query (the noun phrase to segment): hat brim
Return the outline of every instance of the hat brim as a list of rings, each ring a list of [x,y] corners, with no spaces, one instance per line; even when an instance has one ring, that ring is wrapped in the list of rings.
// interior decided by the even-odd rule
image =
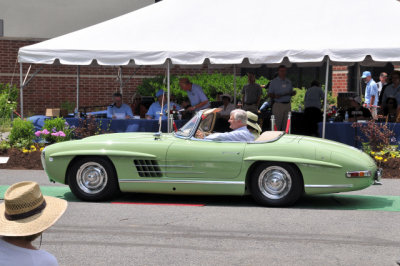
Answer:
[[[46,202],[46,206],[43,211],[30,217],[23,219],[11,221],[5,218],[5,203],[0,204],[0,235],[5,236],[27,236],[36,234],[42,232],[52,226],[62,215],[65,211],[67,207],[67,201],[53,197],[47,196],[43,196]]]
[[[247,121],[247,125],[251,126],[253,128],[259,132],[257,133],[261,133],[262,129],[261,128],[258,124],[250,122],[251,121]]]

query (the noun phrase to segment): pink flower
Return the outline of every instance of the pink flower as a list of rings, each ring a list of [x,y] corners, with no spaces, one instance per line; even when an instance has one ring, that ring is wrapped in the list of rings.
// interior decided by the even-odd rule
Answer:
[[[54,133],[51,133],[52,136],[59,136],[58,132]]]
[[[66,137],[66,135],[63,131],[59,131],[58,133],[60,137]]]
[[[40,137],[40,136],[42,133],[42,131],[36,131],[35,133],[36,137]]]
[[[45,135],[48,135],[50,132],[46,129],[44,129],[41,133]]]

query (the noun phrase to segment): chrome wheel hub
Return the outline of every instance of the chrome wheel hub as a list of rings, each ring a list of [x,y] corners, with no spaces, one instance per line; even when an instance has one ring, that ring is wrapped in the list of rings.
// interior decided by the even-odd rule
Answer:
[[[78,170],[76,175],[77,183],[80,189],[86,193],[91,194],[95,194],[101,192],[105,187],[107,183],[108,176],[106,171],[104,167],[98,163],[94,162],[88,162],[80,166]]]
[[[279,166],[270,166],[263,170],[260,174],[258,180],[259,189],[263,195],[271,199],[280,199],[287,195],[291,188],[292,184],[292,180],[290,175],[287,170]]]

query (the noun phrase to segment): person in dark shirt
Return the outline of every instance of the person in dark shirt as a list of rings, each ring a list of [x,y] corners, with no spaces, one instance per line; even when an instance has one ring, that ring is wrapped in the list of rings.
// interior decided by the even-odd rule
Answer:
[[[398,115],[398,104],[396,99],[391,97],[388,97],[386,101],[385,106],[383,110],[383,114],[386,118],[386,122],[395,123],[397,119]]]
[[[360,97],[358,95],[357,97],[351,98],[350,105],[351,107],[347,110],[349,117],[349,122],[356,122],[359,120],[368,120],[372,118],[371,111],[370,113],[369,109],[362,107],[361,102],[362,101]]]

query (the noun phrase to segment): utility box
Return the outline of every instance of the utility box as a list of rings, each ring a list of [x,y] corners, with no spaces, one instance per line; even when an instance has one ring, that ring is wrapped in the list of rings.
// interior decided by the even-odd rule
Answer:
[[[46,110],[46,114],[44,115],[51,117],[55,117],[56,115],[56,117],[60,116],[60,108],[48,108]]]

